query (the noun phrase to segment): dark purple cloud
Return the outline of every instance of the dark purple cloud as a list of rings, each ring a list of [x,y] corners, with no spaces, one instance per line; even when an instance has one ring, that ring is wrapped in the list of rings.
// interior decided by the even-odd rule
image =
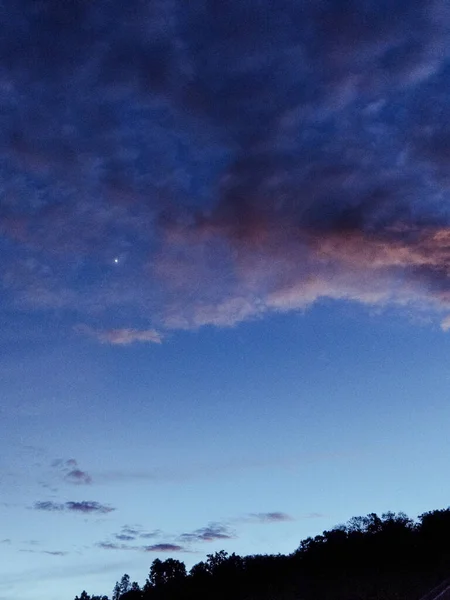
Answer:
[[[0,306],[66,311],[70,324],[85,323],[79,330],[104,343],[161,342],[163,329],[227,326],[272,312],[302,309],[325,297],[379,306],[394,305],[445,314],[450,311],[450,212],[444,200],[449,186],[449,131],[450,8],[446,0],[353,0],[209,1],[199,4],[178,0],[83,2],[5,0],[0,28],[1,86],[0,168],[1,172],[0,242],[2,298]]]
[[[115,510],[116,509],[108,505],[105,505],[95,501],[70,501],[63,503],[58,503],[51,501],[39,501],[34,504],[34,509],[39,510],[53,512],[60,512],[65,511],[86,514],[106,514]]]

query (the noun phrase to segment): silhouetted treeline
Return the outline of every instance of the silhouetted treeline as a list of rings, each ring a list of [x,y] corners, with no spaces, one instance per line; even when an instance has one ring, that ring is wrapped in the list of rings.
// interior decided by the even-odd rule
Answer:
[[[141,587],[126,574],[115,585],[111,600],[359,600],[417,600],[436,584],[450,576],[450,508],[424,513],[415,522],[403,513],[370,514],[364,517],[354,517],[347,524],[338,526],[315,537],[303,540],[297,550],[289,555],[256,555],[243,557],[222,551],[208,555],[206,560],[195,564],[188,573],[184,563],[176,559],[154,560],[145,584]],[[110,600],[105,596],[90,596],[84,592],[74,600]]]

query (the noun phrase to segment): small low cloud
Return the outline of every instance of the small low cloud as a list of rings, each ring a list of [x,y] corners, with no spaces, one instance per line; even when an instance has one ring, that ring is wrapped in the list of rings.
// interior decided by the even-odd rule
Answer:
[[[158,537],[162,535],[162,531],[158,529],[150,532],[144,532],[139,535],[140,538],[145,539],[152,539]]]
[[[248,521],[259,523],[274,523],[283,522],[294,521],[294,518],[287,514],[283,512],[268,512],[266,513],[251,513],[248,517]]]
[[[184,547],[176,544],[166,543],[157,544],[144,547],[146,552],[188,552],[188,550]]]
[[[125,543],[120,544],[112,542],[100,542],[95,545],[99,548],[106,550],[118,551],[121,550],[129,551],[148,552],[160,552],[164,553],[169,552],[189,552],[189,550],[183,546],[177,544],[169,543],[162,543],[146,546],[135,546],[124,544]]]
[[[7,538],[6,539],[0,540],[0,544],[11,544],[11,539]]]
[[[96,544],[96,546],[102,549],[109,550],[115,550],[130,549],[130,547],[123,544],[118,544],[110,542],[100,542]]]
[[[65,509],[65,505],[60,503],[56,503],[52,501],[37,501],[34,505],[34,509],[39,510],[51,512],[59,512],[64,510]]]
[[[92,478],[88,472],[80,468],[76,459],[71,458],[69,459],[56,459],[50,464],[53,468],[58,470],[66,482],[76,485],[89,485],[93,482]]]
[[[153,531],[147,531],[140,526],[130,526],[126,525],[121,528],[119,533],[114,534],[114,538],[122,542],[130,542],[140,538],[141,539],[153,539],[158,537],[162,535],[162,531],[158,529]]]
[[[107,505],[100,504],[99,502],[93,501],[82,501],[80,502],[66,502],[65,506],[69,511],[85,513],[99,513],[106,514],[115,510],[114,508]]]
[[[211,523],[207,526],[188,533],[184,533],[179,536],[179,540],[186,542],[210,542],[218,540],[227,540],[236,538],[236,534],[225,524],[217,523]]]
[[[42,554],[61,557],[63,556],[67,556],[69,553],[65,551],[54,551],[42,550],[24,549],[20,549],[19,552],[24,553]]]
[[[137,526],[130,526],[126,525],[122,527],[121,532],[122,535],[128,535],[133,537],[133,538],[137,536],[141,533],[141,528]]]
[[[79,333],[92,337],[102,344],[106,344],[124,346],[136,343],[153,343],[160,344],[164,337],[157,331],[153,329],[143,330],[129,328],[125,328],[101,330],[97,330],[85,325],[79,325],[74,329]]]
[[[88,473],[77,468],[76,468],[66,473],[65,480],[77,485],[88,485],[92,483],[92,477]]]
[[[34,504],[33,509],[50,512],[70,512],[86,514],[108,514],[116,509],[108,505],[105,505],[95,501],[70,501],[63,503],[58,503],[51,501],[39,501]]]

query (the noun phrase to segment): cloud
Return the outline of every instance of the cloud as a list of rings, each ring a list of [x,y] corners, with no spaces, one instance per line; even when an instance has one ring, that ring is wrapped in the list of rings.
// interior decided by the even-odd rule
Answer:
[[[117,550],[130,549],[130,547],[125,545],[126,544],[119,544],[108,542],[100,542],[96,545],[100,548],[107,550]]]
[[[135,536],[124,534],[117,534],[116,533],[115,538],[121,541],[132,541],[136,539]]]
[[[67,556],[69,553],[65,551],[53,551],[41,550],[23,549],[18,550],[23,553],[27,553],[44,554],[54,556]]]
[[[33,505],[34,509],[39,510],[53,512],[59,512],[65,510],[65,505],[60,503],[56,503],[52,501],[38,501]]]
[[[0,540],[0,544],[11,544],[11,539],[7,538]]]
[[[143,539],[152,539],[158,537],[159,537],[162,535],[162,531],[158,529],[150,532],[144,532],[139,534],[139,537]]]
[[[122,534],[131,536],[135,537],[139,535],[141,531],[141,528],[136,526],[130,526],[126,525],[122,527],[121,532]]]
[[[145,546],[144,548],[146,552],[187,552],[186,548],[177,544],[167,543],[154,544],[156,545]]]
[[[125,328],[120,329],[102,330],[103,331],[94,330],[86,326],[79,326],[75,329],[79,332],[93,337],[103,344],[118,345],[126,346],[137,342],[144,343],[152,343],[161,344],[163,337],[160,333],[153,329],[147,330],[141,330]]]
[[[65,479],[70,482],[78,485],[83,484],[87,485],[92,483],[92,478],[88,473],[77,468],[76,468],[66,473]]]
[[[294,521],[293,517],[285,513],[281,512],[270,512],[266,513],[253,513],[248,516],[249,520],[253,522],[264,523],[270,523],[285,522]]]
[[[444,201],[450,184],[448,115],[450,44],[450,9],[446,0],[413,0],[389,4],[382,11],[376,0],[358,2],[285,0],[282,11],[269,2],[232,0],[201,6],[179,0],[129,1],[123,19],[123,3],[70,3],[54,11],[25,0],[18,0],[14,16],[0,24],[3,108],[8,125],[0,131],[0,165],[2,169],[0,224],[2,307],[18,306],[27,310],[60,310],[71,323],[96,323],[75,328],[103,344],[160,343],[168,330],[207,326],[228,327],[275,312],[302,310],[323,299],[428,311],[441,319],[449,310],[450,213]]]
[[[106,514],[115,510],[114,508],[100,503],[95,501],[86,501],[76,502],[70,501],[72,502],[66,502],[65,505],[66,509],[73,512],[88,513],[97,513]]]
[[[110,542],[99,542],[96,547],[106,550],[122,550],[129,551],[152,552],[189,552],[189,550],[184,547],[177,544],[167,543],[163,543],[147,546],[132,546],[125,544],[118,544]]]
[[[227,525],[218,523],[210,523],[208,526],[195,530],[189,533],[184,533],[179,536],[179,540],[183,542],[210,542],[220,540],[227,540],[236,538],[235,534]]]
[[[86,471],[82,470],[78,467],[77,459],[71,458],[69,459],[56,459],[52,461],[51,466],[59,471],[62,475],[65,481],[77,485],[88,485],[92,483],[92,477]]]
[[[115,510],[116,509],[108,505],[105,505],[95,501],[70,501],[63,503],[58,503],[51,501],[39,501],[34,504],[33,508],[37,510],[52,512],[63,512],[61,511],[88,514],[106,514]]]

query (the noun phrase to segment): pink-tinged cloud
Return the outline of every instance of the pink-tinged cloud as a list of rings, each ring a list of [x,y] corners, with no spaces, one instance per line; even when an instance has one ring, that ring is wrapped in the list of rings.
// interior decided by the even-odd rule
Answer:
[[[150,343],[159,344],[163,341],[163,335],[154,329],[142,330],[126,328],[103,330],[97,330],[84,325],[80,325],[76,327],[76,331],[94,338],[102,344],[106,344],[124,346],[130,345],[136,343]]]
[[[194,328],[209,324],[220,326],[231,326],[244,320],[260,317],[267,313],[304,309],[322,298],[354,301],[373,306],[409,305],[441,311],[450,303],[450,289],[447,283],[450,273],[450,227],[438,226],[419,227],[399,222],[380,230],[342,229],[337,225],[322,230],[298,225],[294,227],[291,218],[286,220],[274,210],[261,244],[261,224],[257,224],[258,236],[250,223],[246,231],[236,230],[233,223],[222,227],[199,224],[201,235],[195,235],[196,226],[178,230],[176,237],[176,251],[171,252],[170,243],[168,250],[162,253],[162,262],[172,261],[166,280],[168,287],[177,268],[177,255],[185,253],[188,257],[196,245],[228,244],[233,261],[232,276],[217,279],[217,267],[215,272],[203,263],[197,267],[202,284],[196,283],[196,289],[206,290],[189,303],[180,301],[180,297],[192,297],[192,290],[189,283],[181,285],[176,275],[172,304],[168,303],[165,318],[166,326],[172,328]]]

